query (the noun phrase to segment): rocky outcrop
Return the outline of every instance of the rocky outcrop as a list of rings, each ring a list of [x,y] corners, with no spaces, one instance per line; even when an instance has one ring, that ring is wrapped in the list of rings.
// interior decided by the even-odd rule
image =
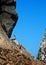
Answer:
[[[0,24],[0,65],[46,65],[44,62],[37,60],[35,61],[33,56],[29,53],[28,53],[24,47],[18,43],[18,41],[14,39],[15,40],[11,40],[11,43],[9,40],[6,34]]]
[[[42,61],[46,63],[46,29],[44,35],[44,36],[40,46],[38,54],[37,59]]]
[[[1,24],[4,30],[10,39],[13,29],[15,26],[17,22],[18,16],[15,9],[16,7],[16,0],[1,0],[0,3],[0,13],[2,20],[1,19]]]
[[[34,57],[28,52],[26,50],[23,46],[19,44],[19,43],[16,39],[12,39],[11,42],[9,39],[11,35],[13,29],[16,24],[16,22],[18,18],[17,13],[15,11],[16,4],[16,0],[0,0],[0,65],[46,65],[45,63],[39,60],[34,60]]]
[[[31,63],[31,62],[30,58],[28,58],[24,55],[19,52],[20,51],[13,49],[15,50],[4,49],[0,48],[0,64],[3,65],[30,65]]]
[[[46,65],[45,63],[39,60],[37,60],[35,61],[33,56],[29,53],[28,53],[24,47],[17,42],[19,41],[13,40],[10,42],[6,34],[5,33],[4,31],[1,35],[0,33],[1,37],[0,35],[0,65]],[[3,31],[3,29],[0,30],[1,31]]]
[[[11,49],[13,50],[0,48],[0,65],[46,65],[44,62],[37,60],[35,61],[33,58],[32,60],[28,57],[27,59],[27,56],[21,53],[16,49]]]

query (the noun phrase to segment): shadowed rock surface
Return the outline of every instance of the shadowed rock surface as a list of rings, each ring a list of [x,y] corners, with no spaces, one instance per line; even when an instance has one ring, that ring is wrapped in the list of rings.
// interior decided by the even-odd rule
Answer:
[[[10,39],[13,29],[15,26],[17,22],[18,16],[15,9],[16,7],[16,0],[1,0],[0,3],[0,11],[1,9],[0,13],[2,18],[2,20],[1,24],[4,30]]]

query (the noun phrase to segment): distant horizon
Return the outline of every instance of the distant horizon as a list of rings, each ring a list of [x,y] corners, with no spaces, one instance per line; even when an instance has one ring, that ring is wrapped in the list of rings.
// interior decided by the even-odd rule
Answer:
[[[46,27],[46,0],[42,1],[44,0],[34,0],[36,1],[32,0],[27,1],[29,0],[22,0],[24,1],[20,0],[19,1],[17,0],[16,1],[17,5],[16,6],[16,10],[18,14],[18,18],[17,25],[15,27],[11,37],[15,37],[13,36],[16,35],[17,40],[24,46],[29,53],[30,53],[36,58],[40,45],[41,42],[43,38],[45,29]]]

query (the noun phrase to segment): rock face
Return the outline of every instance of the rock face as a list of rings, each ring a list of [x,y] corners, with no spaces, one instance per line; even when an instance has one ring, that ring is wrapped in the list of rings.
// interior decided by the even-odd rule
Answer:
[[[30,60],[31,62],[30,58],[28,58],[24,55],[19,52],[20,51],[13,49],[15,50],[4,49],[0,48],[0,64],[3,65],[27,65],[25,64],[30,65],[31,64]]]
[[[8,38],[1,25],[0,26],[0,47],[10,49],[11,47],[10,42]]]
[[[13,50],[0,48],[0,65],[46,65],[45,63],[38,60],[34,61],[34,59],[31,59],[25,55],[21,53],[16,49],[11,49]],[[31,58],[32,58],[32,57],[31,56]]]
[[[44,35],[44,36],[40,46],[37,58],[38,59],[45,62],[46,64],[46,29]]]
[[[34,60],[34,58],[31,54],[27,52],[25,48],[21,45],[19,43],[15,38],[10,41],[9,39],[11,35],[13,29],[16,24],[18,17],[16,11],[15,13],[16,4],[16,0],[0,0],[0,65],[46,65],[45,63],[39,60]],[[45,56],[45,58],[46,58],[46,57]]]
[[[2,18],[2,20],[1,24],[4,30],[10,39],[13,29],[17,22],[18,16],[15,9],[16,7],[16,0],[1,0],[0,3],[0,11],[1,9],[0,14]]]

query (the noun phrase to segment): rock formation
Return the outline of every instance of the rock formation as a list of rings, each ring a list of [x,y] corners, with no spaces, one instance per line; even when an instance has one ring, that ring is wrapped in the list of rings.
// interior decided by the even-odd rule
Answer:
[[[0,9],[1,11],[0,12],[2,20],[1,24],[4,30],[10,39],[13,29],[17,22],[18,16],[15,9],[16,7],[16,0],[1,0],[0,3]]]
[[[46,29],[44,35],[44,36],[40,46],[37,58],[38,59],[45,62],[46,64]]]
[[[0,0],[0,65],[46,65],[45,63],[39,60],[34,60],[34,58],[31,54],[27,52],[25,48],[21,45],[19,43],[15,38],[10,41],[9,39],[13,30],[13,29],[16,24],[18,17],[18,16],[15,9],[16,7],[16,0]]]

